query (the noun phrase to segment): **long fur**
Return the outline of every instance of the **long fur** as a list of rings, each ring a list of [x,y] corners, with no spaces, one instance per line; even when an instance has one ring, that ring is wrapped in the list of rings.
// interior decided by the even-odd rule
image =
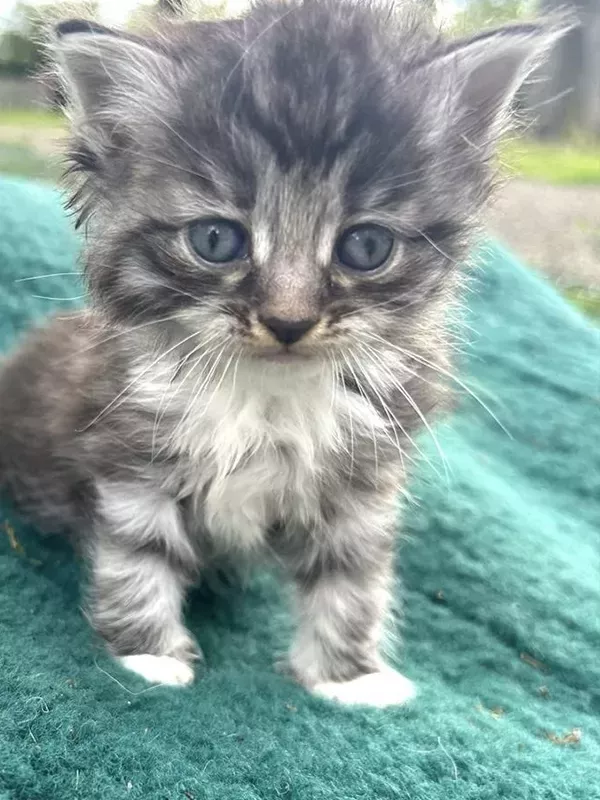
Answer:
[[[299,629],[290,653],[291,672],[309,688],[334,696],[372,698],[375,705],[409,698],[408,682],[382,666],[379,651],[390,589],[397,500],[418,450],[413,438],[444,403],[451,345],[448,324],[474,222],[491,186],[493,146],[511,95],[548,39],[542,27],[526,26],[448,48],[411,10],[335,0],[260,2],[243,20],[177,24],[148,39],[119,34],[78,21],[60,25],[54,50],[71,104],[73,124],[72,169],[79,176],[72,201],[86,232],[85,269],[91,297],[90,308],[36,331],[4,367],[0,379],[0,477],[25,510],[45,529],[67,528],[82,544],[91,566],[89,618],[115,654],[147,677],[175,683],[189,681],[197,648],[181,620],[185,589],[222,558],[274,563],[295,587]],[[220,268],[194,256],[187,234],[189,223],[208,216],[237,220],[250,233],[251,258]],[[369,222],[391,230],[396,243],[386,264],[374,273],[351,272],[336,260],[336,241],[344,229]],[[290,350],[279,345],[261,319],[311,320],[311,331]],[[382,681],[361,680],[376,672]]]

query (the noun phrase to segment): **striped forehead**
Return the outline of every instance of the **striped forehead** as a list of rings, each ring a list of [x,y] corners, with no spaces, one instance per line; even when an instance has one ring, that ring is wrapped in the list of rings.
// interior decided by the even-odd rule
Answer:
[[[339,229],[343,221],[343,175],[341,170],[336,170],[323,179],[308,175],[300,170],[283,173],[273,162],[263,173],[258,182],[256,200],[251,216],[251,232],[253,247],[254,261],[259,265],[268,263],[271,259],[283,256],[309,258],[324,267],[330,262],[332,249]]]

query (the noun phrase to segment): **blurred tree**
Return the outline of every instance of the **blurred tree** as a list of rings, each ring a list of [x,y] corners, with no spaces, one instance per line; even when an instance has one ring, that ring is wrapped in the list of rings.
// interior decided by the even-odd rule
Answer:
[[[437,0],[420,0],[420,5],[425,9],[425,13],[432,22],[436,19],[437,4]]]
[[[127,29],[138,31],[154,27],[161,18],[207,20],[215,20],[222,19],[228,16],[228,0],[217,0],[213,3],[208,0],[157,0],[157,3],[139,5],[132,11],[127,20]]]
[[[531,18],[537,13],[542,14],[572,11],[581,24],[570,31],[554,45],[548,59],[534,74],[521,90],[518,97],[519,106],[526,111],[526,118],[531,118],[529,131],[541,137],[554,138],[568,136],[600,137],[600,0],[466,0],[465,6],[455,14],[449,27],[454,35],[463,35],[516,20]]]
[[[536,109],[537,119],[536,132],[547,139],[566,135],[577,138],[594,138],[600,141],[600,0],[539,0],[539,11],[543,14],[562,12],[570,8],[580,23],[557,42],[553,48],[550,60],[543,74],[544,80],[535,82],[531,88],[531,100]]]
[[[535,11],[535,0],[467,0],[465,7],[456,13],[451,24],[452,32],[459,35],[470,34],[496,25],[500,25],[532,16]]]
[[[156,21],[158,14],[158,6],[150,4],[140,4],[133,8],[126,20],[125,27],[132,32],[142,32],[151,27]]]
[[[203,0],[184,0],[184,8],[187,17],[199,20],[217,20],[225,18],[231,15],[228,10],[228,4],[227,0],[217,0],[217,2],[207,2]]]
[[[15,75],[33,75],[42,67],[45,56],[44,45],[49,27],[57,20],[76,16],[91,18],[97,16],[98,7],[96,0],[84,0],[74,3],[70,1],[51,3],[38,6],[19,1],[8,20],[0,39],[0,73]]]
[[[159,0],[157,5],[159,13],[171,16],[182,16],[184,12],[184,4],[183,0]]]
[[[40,33],[39,22],[37,18],[37,9],[30,7],[23,3],[18,3],[9,19],[5,30],[0,39],[0,74],[23,75],[34,73],[41,62],[42,56],[38,41]]]

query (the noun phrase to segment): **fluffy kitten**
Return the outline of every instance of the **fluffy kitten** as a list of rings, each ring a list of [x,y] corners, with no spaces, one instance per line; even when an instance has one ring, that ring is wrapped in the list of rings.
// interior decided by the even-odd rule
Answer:
[[[470,230],[489,189],[493,149],[516,89],[557,33],[541,24],[519,25],[451,44],[439,41],[410,9],[330,0],[259,2],[243,20],[172,25],[147,39],[76,20],[59,25],[54,46],[73,117],[72,170],[80,179],[72,201],[86,230],[85,272],[90,292],[90,307],[35,332],[4,367],[0,380],[0,473],[3,483],[41,527],[78,532],[90,563],[90,620],[121,663],[154,682],[190,683],[198,647],[183,624],[182,610],[186,589],[218,559],[262,558],[277,565],[296,590],[298,630],[288,658],[291,674],[311,691],[344,701],[384,705],[404,702],[414,694],[411,682],[382,663],[379,648],[390,588],[397,504],[416,432],[441,401],[446,370],[446,312],[456,293]]]

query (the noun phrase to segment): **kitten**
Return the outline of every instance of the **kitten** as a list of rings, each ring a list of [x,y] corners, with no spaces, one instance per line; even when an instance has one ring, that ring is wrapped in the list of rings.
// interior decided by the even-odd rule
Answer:
[[[450,44],[441,42],[411,10],[336,0],[259,2],[244,19],[172,25],[148,39],[75,20],[58,25],[54,47],[73,116],[72,168],[79,181],[72,200],[86,233],[85,271],[90,294],[89,309],[53,321],[31,336],[4,367],[0,380],[0,474],[3,484],[43,529],[77,532],[90,562],[89,616],[95,629],[125,666],[155,683],[188,684],[200,650],[183,623],[185,591],[221,558],[275,563],[295,589],[298,630],[289,655],[289,672],[309,691],[346,702],[381,706],[405,702],[414,695],[413,683],[384,664],[379,651],[390,593],[398,494],[402,493],[415,434],[444,399],[448,348],[447,311],[456,298],[470,231],[490,188],[494,149],[515,90],[559,32],[542,24],[519,25]]]

